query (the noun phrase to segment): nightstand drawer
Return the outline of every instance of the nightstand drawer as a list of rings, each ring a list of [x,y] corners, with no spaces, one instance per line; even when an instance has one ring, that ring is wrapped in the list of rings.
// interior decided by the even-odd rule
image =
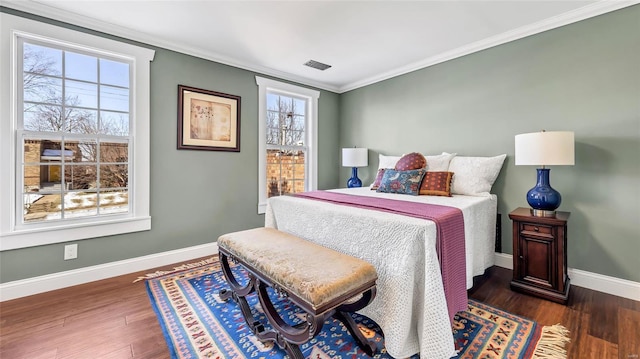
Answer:
[[[530,223],[521,223],[521,229],[520,234],[526,236],[533,236],[540,237],[548,239],[554,239],[553,227],[545,225],[534,224]]]

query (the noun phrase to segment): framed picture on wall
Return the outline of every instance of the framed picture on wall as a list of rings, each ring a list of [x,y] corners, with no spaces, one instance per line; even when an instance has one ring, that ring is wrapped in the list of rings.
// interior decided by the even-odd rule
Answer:
[[[190,87],[178,84],[178,149],[240,152],[240,106],[241,98],[238,96]]]

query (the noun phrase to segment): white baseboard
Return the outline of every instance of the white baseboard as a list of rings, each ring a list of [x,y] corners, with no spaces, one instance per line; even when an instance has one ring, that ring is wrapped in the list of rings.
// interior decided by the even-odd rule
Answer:
[[[114,262],[36,277],[4,283],[0,283],[0,302],[67,287],[162,266],[190,260],[210,255],[214,255],[218,253],[217,243],[211,243]],[[635,300],[640,302],[640,283],[580,270],[569,268],[569,276],[573,285]],[[495,253],[495,265],[504,268],[513,269],[512,254]]]
[[[512,255],[503,253],[495,252],[495,265],[504,268],[513,270],[513,262]]]
[[[634,300],[640,301],[640,283],[632,281],[580,270],[578,269],[568,268],[568,274],[571,280],[571,285],[582,287]],[[511,254],[495,253],[495,265],[501,267],[509,269],[513,269],[513,258]]]
[[[4,283],[0,283],[0,302],[67,287],[140,271],[153,268],[190,260],[201,257],[217,254],[218,250],[217,243],[210,243],[181,249],[164,252],[140,257],[93,266],[36,277]]]

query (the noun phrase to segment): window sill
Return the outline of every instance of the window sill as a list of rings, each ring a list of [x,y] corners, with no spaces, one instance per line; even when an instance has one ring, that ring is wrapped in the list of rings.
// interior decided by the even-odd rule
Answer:
[[[71,241],[106,236],[151,230],[151,216],[133,218],[107,221],[82,225],[68,226],[63,226],[56,228],[46,228],[34,230],[26,230],[0,234],[0,251],[10,250]]]

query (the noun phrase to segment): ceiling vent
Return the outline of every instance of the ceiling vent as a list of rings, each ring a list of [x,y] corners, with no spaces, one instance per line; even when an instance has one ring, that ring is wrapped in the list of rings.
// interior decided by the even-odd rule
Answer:
[[[331,67],[331,65],[329,65],[312,60],[307,61],[309,62],[304,63],[304,65],[323,71]]]

